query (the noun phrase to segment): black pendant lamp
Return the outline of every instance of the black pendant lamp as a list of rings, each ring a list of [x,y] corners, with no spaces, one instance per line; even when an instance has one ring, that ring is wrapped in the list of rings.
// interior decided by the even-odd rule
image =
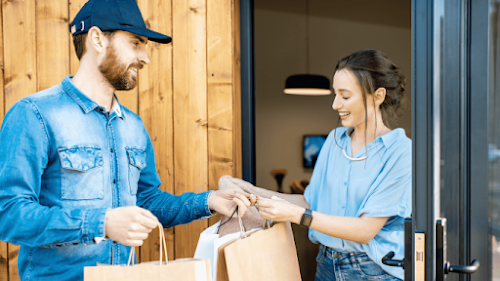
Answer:
[[[330,82],[328,78],[321,75],[317,75],[309,74],[309,0],[306,0],[306,64],[307,74],[303,74],[291,75],[286,79],[284,93],[292,95],[306,95],[313,96],[330,95],[331,93]]]
[[[284,92],[285,94],[298,95],[327,95],[331,94],[330,83],[329,79],[325,76],[309,74],[301,74],[289,76],[286,80]]]

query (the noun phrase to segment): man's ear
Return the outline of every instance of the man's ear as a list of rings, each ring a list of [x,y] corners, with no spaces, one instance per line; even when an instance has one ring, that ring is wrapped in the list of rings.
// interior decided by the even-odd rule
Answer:
[[[104,53],[109,42],[109,40],[102,31],[98,27],[94,26],[93,27],[89,29],[87,37],[87,49],[91,48],[92,49],[96,51],[98,53]]]
[[[387,91],[386,88],[381,87],[376,90],[373,95],[375,104],[377,107],[381,105],[385,100]]]

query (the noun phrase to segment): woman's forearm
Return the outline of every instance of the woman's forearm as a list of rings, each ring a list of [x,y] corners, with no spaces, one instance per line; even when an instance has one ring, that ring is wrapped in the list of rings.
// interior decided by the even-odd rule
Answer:
[[[359,217],[349,217],[329,215],[317,212],[313,212],[313,217],[310,228],[331,236],[360,243],[365,244],[372,240],[375,236],[382,228],[387,221],[389,217],[370,217],[363,215]],[[279,200],[260,199],[258,202],[260,209],[260,213],[263,218],[276,221],[289,221],[299,225],[306,207]],[[283,194],[287,197],[282,199],[288,199],[294,195],[293,199],[297,199],[296,195]],[[304,200],[302,195],[302,200]]]
[[[328,235],[339,238],[364,244],[368,244],[382,228],[388,220],[388,217],[370,217],[363,215],[360,217],[348,217],[328,215],[316,212],[313,212],[313,219],[311,223],[310,228]]]

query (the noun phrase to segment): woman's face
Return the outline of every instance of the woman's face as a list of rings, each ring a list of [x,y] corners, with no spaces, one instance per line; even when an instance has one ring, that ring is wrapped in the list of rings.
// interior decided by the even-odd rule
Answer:
[[[365,109],[363,101],[363,91],[355,75],[349,70],[343,69],[336,72],[333,78],[333,87],[335,95],[334,101],[332,107],[334,110],[338,111],[344,127],[355,127],[362,124],[365,125]],[[371,116],[373,111],[373,100],[367,95],[367,102],[368,116]]]

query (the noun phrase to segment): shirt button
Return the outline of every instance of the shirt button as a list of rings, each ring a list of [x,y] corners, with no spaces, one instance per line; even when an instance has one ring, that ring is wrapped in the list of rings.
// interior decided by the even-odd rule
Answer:
[[[344,182],[345,187],[347,184],[347,182]]]
[[[111,148],[110,151],[112,154],[114,152],[113,148]]]
[[[115,180],[114,178],[113,183],[116,184],[116,179]]]

